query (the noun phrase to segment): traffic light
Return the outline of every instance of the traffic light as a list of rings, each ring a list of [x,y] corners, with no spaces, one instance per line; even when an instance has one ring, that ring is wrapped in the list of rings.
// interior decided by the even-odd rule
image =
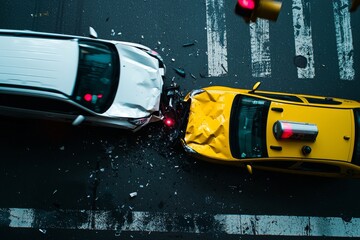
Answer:
[[[352,3],[350,8],[350,12],[354,12],[360,4],[360,0],[352,0]]]
[[[261,18],[276,21],[280,11],[282,3],[277,1],[271,0],[237,0],[237,3],[235,7],[235,13],[240,16],[242,16],[245,20],[247,22],[251,21],[255,22],[257,18]],[[359,0],[354,0],[357,1]]]

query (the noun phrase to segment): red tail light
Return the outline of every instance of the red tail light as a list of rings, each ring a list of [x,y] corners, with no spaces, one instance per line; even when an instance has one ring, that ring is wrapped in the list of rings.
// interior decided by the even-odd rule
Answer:
[[[172,127],[176,124],[175,123],[174,119],[170,118],[165,118],[164,120],[164,124],[168,127]]]
[[[253,10],[255,7],[255,0],[238,0],[238,4],[242,7],[246,9]]]

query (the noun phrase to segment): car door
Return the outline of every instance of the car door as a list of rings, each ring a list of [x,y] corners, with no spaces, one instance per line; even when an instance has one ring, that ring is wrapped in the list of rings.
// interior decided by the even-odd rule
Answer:
[[[264,161],[257,161],[252,163],[251,166],[258,169],[290,173],[301,174],[320,176],[331,177],[338,177],[343,175],[341,166],[334,164],[327,163],[323,161],[315,162],[308,161],[292,160],[268,160]]]
[[[78,115],[91,116],[91,112],[84,109],[78,106],[71,101],[65,99],[44,97],[40,96],[26,95],[4,93],[0,93],[0,113],[5,115],[9,115],[17,117],[27,118],[46,119],[54,120],[59,121],[73,121]]]

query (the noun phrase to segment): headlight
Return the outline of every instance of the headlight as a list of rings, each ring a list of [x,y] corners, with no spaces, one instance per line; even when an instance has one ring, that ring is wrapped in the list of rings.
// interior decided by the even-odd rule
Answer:
[[[146,124],[149,120],[149,118],[139,118],[135,119],[128,119],[128,121],[132,124],[137,125],[135,126],[140,126]]]

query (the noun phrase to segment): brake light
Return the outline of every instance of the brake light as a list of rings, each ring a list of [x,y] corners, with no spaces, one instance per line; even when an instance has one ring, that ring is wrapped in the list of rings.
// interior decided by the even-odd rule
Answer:
[[[88,93],[84,95],[84,99],[85,101],[90,102],[92,99],[92,95]]]
[[[176,124],[175,123],[174,119],[170,118],[165,118],[164,120],[164,124],[168,127],[172,127]]]

